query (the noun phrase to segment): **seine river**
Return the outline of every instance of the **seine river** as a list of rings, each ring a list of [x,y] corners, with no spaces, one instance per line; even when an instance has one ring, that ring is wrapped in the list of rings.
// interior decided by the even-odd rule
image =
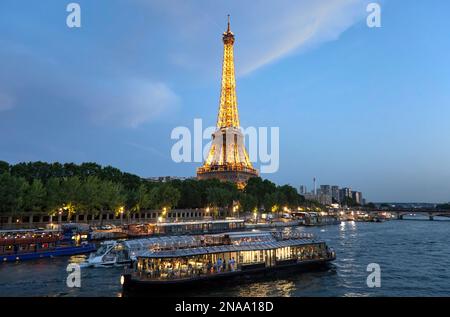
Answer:
[[[380,223],[366,223],[344,222],[340,225],[321,227],[301,228],[306,232],[312,232],[328,242],[337,251],[337,259],[329,268],[319,272],[301,273],[275,280],[266,280],[238,286],[229,286],[217,285],[217,289],[211,289],[206,292],[192,292],[186,296],[450,296],[450,221],[403,220]],[[66,283],[66,266],[71,262],[82,262],[85,256],[76,256],[17,263],[0,264],[0,296],[121,296],[120,277],[122,268],[82,268],[81,288],[67,288]],[[369,288],[366,283],[368,274],[366,266],[371,263],[378,263],[381,268],[381,288]]]

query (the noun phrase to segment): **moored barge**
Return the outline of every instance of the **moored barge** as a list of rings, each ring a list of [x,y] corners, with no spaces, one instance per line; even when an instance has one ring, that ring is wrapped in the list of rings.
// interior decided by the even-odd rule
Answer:
[[[241,281],[247,277],[271,275],[279,271],[285,270],[312,269],[326,265],[337,258],[335,252],[323,241],[315,239],[296,230],[288,232],[242,232],[200,236],[190,245],[184,248],[151,250],[138,255],[133,268],[126,270],[121,279],[124,291],[134,292],[141,291],[160,293],[166,291],[178,291],[189,288],[210,285],[219,281],[236,280]]]
[[[15,230],[6,230],[0,231],[0,262],[12,262],[59,256],[65,256],[93,252],[96,248],[95,244],[88,242],[88,234],[83,232],[78,232],[75,227],[65,226],[62,231],[52,230],[35,230],[31,229]]]

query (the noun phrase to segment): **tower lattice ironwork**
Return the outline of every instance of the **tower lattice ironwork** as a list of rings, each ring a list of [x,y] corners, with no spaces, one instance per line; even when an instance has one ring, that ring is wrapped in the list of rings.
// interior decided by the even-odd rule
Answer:
[[[224,52],[223,57],[222,76],[220,102],[219,111],[217,119],[217,129],[213,134],[211,148],[207,158],[203,166],[197,169],[197,179],[204,179],[216,178],[225,181],[230,181],[236,183],[240,188],[244,187],[249,178],[258,176],[258,171],[252,166],[244,144],[244,137],[240,128],[239,118],[237,104],[234,59],[234,49],[235,38],[230,26],[230,18],[228,15],[228,24],[227,31],[223,33]]]

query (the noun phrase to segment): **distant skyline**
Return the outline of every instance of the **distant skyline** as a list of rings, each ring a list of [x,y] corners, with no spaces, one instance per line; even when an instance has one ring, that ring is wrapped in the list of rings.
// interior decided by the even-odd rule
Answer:
[[[0,159],[13,163],[25,161],[96,162],[102,165],[111,165],[143,177],[160,176],[194,176],[199,163],[177,164],[171,160],[170,151],[175,141],[170,138],[171,130],[178,126],[193,127],[194,118],[202,118],[205,125],[215,125],[219,102],[222,49],[221,34],[225,31],[227,14],[231,14],[232,29],[236,36],[235,55],[239,112],[242,126],[280,127],[280,167],[278,173],[261,175],[279,184],[289,183],[297,188],[302,184],[311,187],[313,177],[317,177],[317,183],[352,187],[362,192],[367,201],[384,202],[450,202],[450,43],[448,39],[450,3],[444,0],[411,3],[405,0],[377,1],[382,7],[382,28],[371,29],[366,26],[366,0],[216,1],[147,0],[47,1],[1,0],[0,6]],[[82,12],[82,28],[70,30],[66,25],[66,5],[70,2],[79,2]]]

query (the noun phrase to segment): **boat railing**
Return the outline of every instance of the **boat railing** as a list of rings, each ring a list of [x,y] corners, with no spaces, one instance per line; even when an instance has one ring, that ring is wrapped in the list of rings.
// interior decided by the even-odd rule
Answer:
[[[286,232],[280,231],[274,232],[272,233],[275,239],[279,241],[286,240],[294,240],[303,239],[314,240],[315,238],[313,234],[311,233],[300,232],[293,230],[295,231],[290,231]]]
[[[205,268],[199,268],[177,269],[170,269],[143,271],[136,271],[126,270],[126,272],[130,273],[141,279],[160,281],[172,280],[189,279],[193,279],[201,277],[218,275],[241,271],[241,266],[233,266],[235,267],[220,268],[222,269],[214,268],[209,269]]]

